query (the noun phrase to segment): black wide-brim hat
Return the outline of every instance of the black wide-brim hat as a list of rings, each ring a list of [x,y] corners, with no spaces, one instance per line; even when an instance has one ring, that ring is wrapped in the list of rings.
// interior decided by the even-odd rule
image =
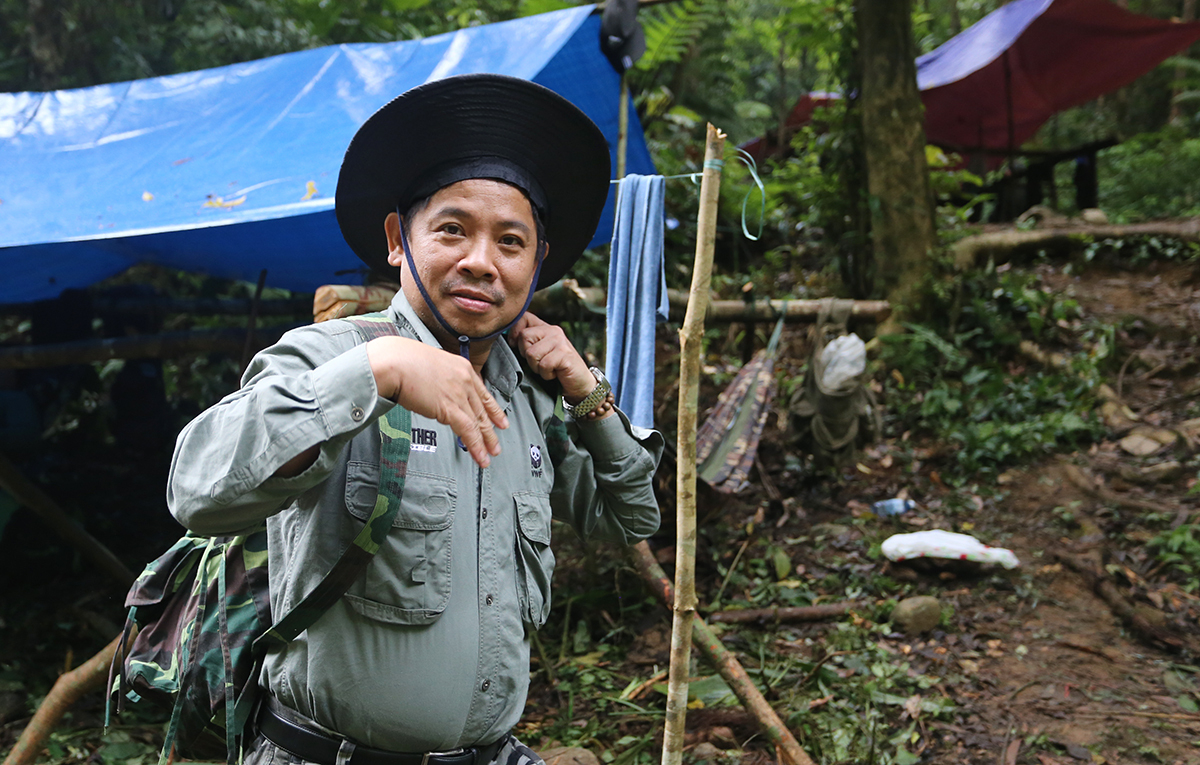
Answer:
[[[336,196],[336,214],[343,236],[360,259],[378,271],[387,273],[388,245],[384,227],[385,216],[455,182],[473,178],[489,178],[508,182],[524,191],[541,215],[549,248],[536,288],[541,289],[561,279],[580,256],[594,234],[609,192],[610,160],[607,142],[602,132],[583,111],[555,92],[526,80],[494,74],[468,74],[433,81],[411,89],[380,108],[358,130],[347,149],[339,175]]]

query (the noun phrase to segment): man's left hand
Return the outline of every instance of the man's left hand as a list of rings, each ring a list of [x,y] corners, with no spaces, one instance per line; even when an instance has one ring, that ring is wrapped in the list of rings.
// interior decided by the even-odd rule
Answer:
[[[508,333],[509,342],[541,377],[548,380],[557,379],[562,387],[565,400],[572,405],[578,403],[595,388],[597,381],[586,363],[566,336],[561,327],[547,323],[531,313],[527,312],[513,326]]]

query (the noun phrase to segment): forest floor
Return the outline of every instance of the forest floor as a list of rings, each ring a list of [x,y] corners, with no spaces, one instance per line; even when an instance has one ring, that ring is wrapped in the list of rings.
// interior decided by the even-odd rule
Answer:
[[[984,482],[952,479],[954,442],[889,432],[842,475],[819,481],[797,463],[781,402],[769,422],[750,487],[733,496],[701,488],[698,584],[702,617],[718,610],[850,601],[856,605],[846,617],[819,622],[724,625],[721,636],[816,763],[1047,765],[1077,762],[1200,764],[1200,681],[1194,660],[1200,626],[1200,495],[1194,493],[1199,436],[1200,282],[1192,265],[1154,264],[1132,271],[1096,267],[1077,272],[1045,264],[1036,267],[1045,287],[1070,294],[1086,316],[1113,325],[1122,365],[1107,382],[1136,419],[1123,420],[1110,409],[1108,434],[1075,450],[1031,459]],[[555,608],[535,642],[531,696],[517,734],[537,750],[576,745],[615,765],[658,761],[671,623],[619,549],[583,546],[567,528],[556,528]],[[16,511],[0,538],[0,751],[7,752],[59,672],[82,662],[118,634],[124,592],[62,546],[25,510]],[[47,453],[9,456],[134,570],[169,545],[180,532],[162,506],[166,458],[80,444]],[[714,671],[696,658],[685,758],[689,762],[766,765],[778,756]],[[166,716],[157,710],[128,712],[102,737],[103,698],[92,693],[69,712],[39,763],[153,763]],[[890,534],[932,529],[962,532],[1013,551],[1021,563],[1013,570],[958,564],[890,563],[878,551]],[[935,628],[907,635],[889,621],[896,603],[917,594],[938,597],[942,612]],[[792,330],[781,352],[781,365],[797,372],[808,354],[803,330]],[[894,496],[912,497],[918,506],[895,518],[876,517],[871,503]],[[669,516],[650,546],[670,573],[673,522]],[[674,475],[663,473],[664,512],[671,513]]]

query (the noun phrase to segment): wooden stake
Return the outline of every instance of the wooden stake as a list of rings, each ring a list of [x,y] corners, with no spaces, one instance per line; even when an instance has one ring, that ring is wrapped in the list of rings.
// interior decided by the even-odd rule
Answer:
[[[696,600],[694,577],[696,542],[696,439],[700,356],[711,278],[715,241],[717,209],[725,135],[710,123],[707,128],[706,147],[700,194],[696,251],[688,307],[680,334],[681,351],[677,432],[677,541],[675,591],[668,691],[662,761],[662,765],[680,765],[686,718],[690,656]]]
[[[732,652],[725,648],[718,636],[706,625],[703,619],[696,617],[693,621],[693,643],[731,688],[746,709],[755,719],[764,733],[784,754],[787,763],[794,765],[815,765],[760,692]],[[657,562],[647,543],[643,541],[630,548],[634,565],[653,594],[669,608],[674,599],[674,591],[671,582]]]

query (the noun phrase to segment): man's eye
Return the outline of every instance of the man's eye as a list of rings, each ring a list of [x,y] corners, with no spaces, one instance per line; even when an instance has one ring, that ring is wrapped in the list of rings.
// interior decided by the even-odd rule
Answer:
[[[447,223],[441,227],[441,231],[453,235],[461,235],[463,231],[462,227],[455,223]]]
[[[500,240],[503,245],[514,247],[523,247],[524,243],[523,240],[516,236],[512,235],[506,235]]]

